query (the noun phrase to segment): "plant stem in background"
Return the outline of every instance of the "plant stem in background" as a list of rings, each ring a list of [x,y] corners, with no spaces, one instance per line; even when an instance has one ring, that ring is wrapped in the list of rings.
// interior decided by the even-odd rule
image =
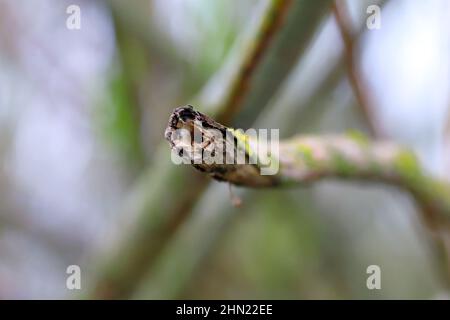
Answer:
[[[347,73],[362,115],[372,137],[377,138],[386,138],[387,136],[381,124],[377,119],[375,112],[374,98],[363,75],[360,67],[359,58],[355,54],[357,49],[349,11],[347,3],[347,0],[334,0],[333,5],[333,14],[339,30],[344,45]],[[445,277],[447,287],[450,287],[450,243],[447,239],[447,230],[433,233],[435,242],[432,246],[434,246],[438,256],[441,261],[440,265],[443,265],[443,273]],[[425,220],[427,224],[436,230],[439,223],[433,213],[434,209],[424,203],[418,202],[424,214]]]
[[[195,168],[201,167],[201,171],[207,173],[214,178],[241,186],[252,187],[272,187],[307,184],[325,178],[338,178],[382,182],[395,185],[410,192],[417,201],[423,208],[428,208],[424,213],[441,223],[447,224],[450,217],[450,186],[431,177],[420,165],[413,152],[404,147],[388,142],[371,142],[359,132],[353,132],[345,135],[309,136],[305,135],[284,140],[279,143],[279,155],[271,155],[271,161],[279,161],[279,170],[277,174],[271,175],[262,175],[260,171],[263,167],[258,164],[194,164]],[[228,128],[195,110],[190,107],[181,107],[175,111],[169,122],[167,130],[170,133],[178,127],[188,128],[192,132],[208,118],[208,126],[202,129],[203,142],[199,143],[193,142],[198,149],[207,142],[208,147],[213,149],[223,144],[226,138],[220,139],[211,134],[215,139],[208,140],[208,131],[214,130],[221,131],[225,128],[229,132],[233,134],[236,141],[235,149],[239,145],[244,146],[247,158],[252,154],[256,154],[259,160],[267,155],[259,154],[260,148],[253,149],[252,138],[242,133],[236,135],[235,130]],[[173,149],[180,147],[169,133],[168,139]],[[179,116],[179,109],[191,115],[185,119]],[[238,154],[238,150],[234,150],[234,154]]]

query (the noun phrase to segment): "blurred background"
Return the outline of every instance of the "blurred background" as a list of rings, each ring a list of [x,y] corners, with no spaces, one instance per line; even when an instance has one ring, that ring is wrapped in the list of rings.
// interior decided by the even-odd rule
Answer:
[[[448,298],[448,293],[436,256],[430,245],[430,235],[409,195],[387,185],[329,181],[292,189],[251,190],[234,188],[244,203],[240,208],[233,207],[227,184],[209,180],[189,166],[176,166],[170,162],[169,145],[162,139],[168,117],[175,107],[189,103],[235,127],[279,128],[282,138],[298,133],[338,133],[356,129],[376,138],[389,139],[413,148],[429,172],[444,179],[450,180],[450,2],[443,0],[338,1],[333,7],[333,1],[205,0],[135,0],[131,1],[53,0],[0,0],[0,299],[109,298],[142,299],[182,298],[207,299],[313,299]],[[238,99],[232,83],[239,83],[245,61],[264,36],[268,39],[247,71],[251,76]],[[81,266],[81,290],[69,290],[66,286],[68,265]],[[367,290],[367,266],[378,265],[381,269],[381,290]],[[81,9],[81,29],[67,29],[67,6],[75,4]],[[368,6],[375,4],[381,8],[380,29],[367,29]],[[278,8],[274,16],[282,20],[268,33],[258,33],[259,28],[270,25],[270,7]]]

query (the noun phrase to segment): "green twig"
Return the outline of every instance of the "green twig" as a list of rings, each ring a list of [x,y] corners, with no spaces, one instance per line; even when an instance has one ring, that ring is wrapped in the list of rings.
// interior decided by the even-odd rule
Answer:
[[[450,215],[450,185],[431,176],[421,167],[413,152],[406,148],[389,142],[371,142],[359,132],[351,132],[346,135],[299,136],[280,142],[278,155],[271,154],[270,160],[277,163],[278,173],[274,175],[262,175],[260,170],[264,167],[258,163],[248,164],[199,162],[189,150],[201,150],[200,155],[211,154],[211,150],[225,150],[223,158],[227,159],[229,154],[234,155],[245,151],[245,159],[250,159],[253,154],[256,159],[263,159],[266,154],[260,154],[255,142],[252,138],[220,124],[208,117],[194,110],[190,106],[177,108],[170,119],[166,134],[172,148],[178,155],[181,149],[185,158],[193,163],[195,168],[210,175],[214,179],[252,188],[293,186],[304,185],[326,178],[346,179],[363,182],[380,182],[393,185],[410,193],[421,209],[423,219],[432,232],[434,241],[432,245],[437,253],[443,278],[446,282],[449,274],[444,237],[448,230]],[[197,129],[202,135],[201,142],[192,141],[192,145],[181,144],[175,131],[181,128],[194,133]],[[223,137],[219,138],[217,134],[212,131],[221,132]],[[235,143],[232,139],[227,139],[229,134],[233,135]]]

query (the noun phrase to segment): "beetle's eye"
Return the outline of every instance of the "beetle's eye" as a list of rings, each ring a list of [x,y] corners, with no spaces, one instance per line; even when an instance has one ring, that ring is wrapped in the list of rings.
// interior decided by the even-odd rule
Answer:
[[[194,115],[191,109],[185,108],[179,112],[179,116],[181,120],[185,121],[188,120],[192,120],[194,119]]]

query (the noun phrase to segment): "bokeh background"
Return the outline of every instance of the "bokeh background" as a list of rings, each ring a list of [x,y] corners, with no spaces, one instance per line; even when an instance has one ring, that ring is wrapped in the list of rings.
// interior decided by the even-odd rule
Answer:
[[[270,2],[265,0],[138,0],[127,1],[55,0],[0,0],[0,299],[106,298],[311,299],[448,298],[429,234],[410,196],[395,188],[379,184],[327,181],[293,189],[249,190],[234,188],[244,203],[240,208],[233,207],[227,184],[211,181],[187,166],[177,167],[170,162],[169,146],[162,139],[170,112],[177,106],[191,103],[202,110],[203,93],[225,90],[220,76],[225,67],[239,67],[239,47],[251,44],[252,26],[258,23]],[[345,20],[352,29],[353,55],[346,51],[340,30],[332,11],[332,1],[296,1],[290,6],[311,9],[311,22],[293,14],[289,19],[297,23],[293,35],[284,35],[296,55],[273,57],[283,71],[258,76],[261,80],[273,78],[262,95],[255,91],[254,98],[244,102],[229,124],[267,128],[279,128],[282,138],[297,133],[330,133],[359,130],[370,135],[370,129],[348,72],[355,72],[364,83],[371,121],[383,130],[383,137],[414,148],[429,173],[450,180],[450,1],[442,0],[339,1],[349,10]],[[373,3],[381,7],[381,29],[371,31],[366,27],[367,7]],[[381,290],[366,289],[367,268],[372,263],[381,267]],[[81,30],[68,30],[66,8],[73,3],[81,8]],[[67,290],[68,265],[81,266],[82,290]],[[283,37],[283,25],[277,31],[276,37]]]

